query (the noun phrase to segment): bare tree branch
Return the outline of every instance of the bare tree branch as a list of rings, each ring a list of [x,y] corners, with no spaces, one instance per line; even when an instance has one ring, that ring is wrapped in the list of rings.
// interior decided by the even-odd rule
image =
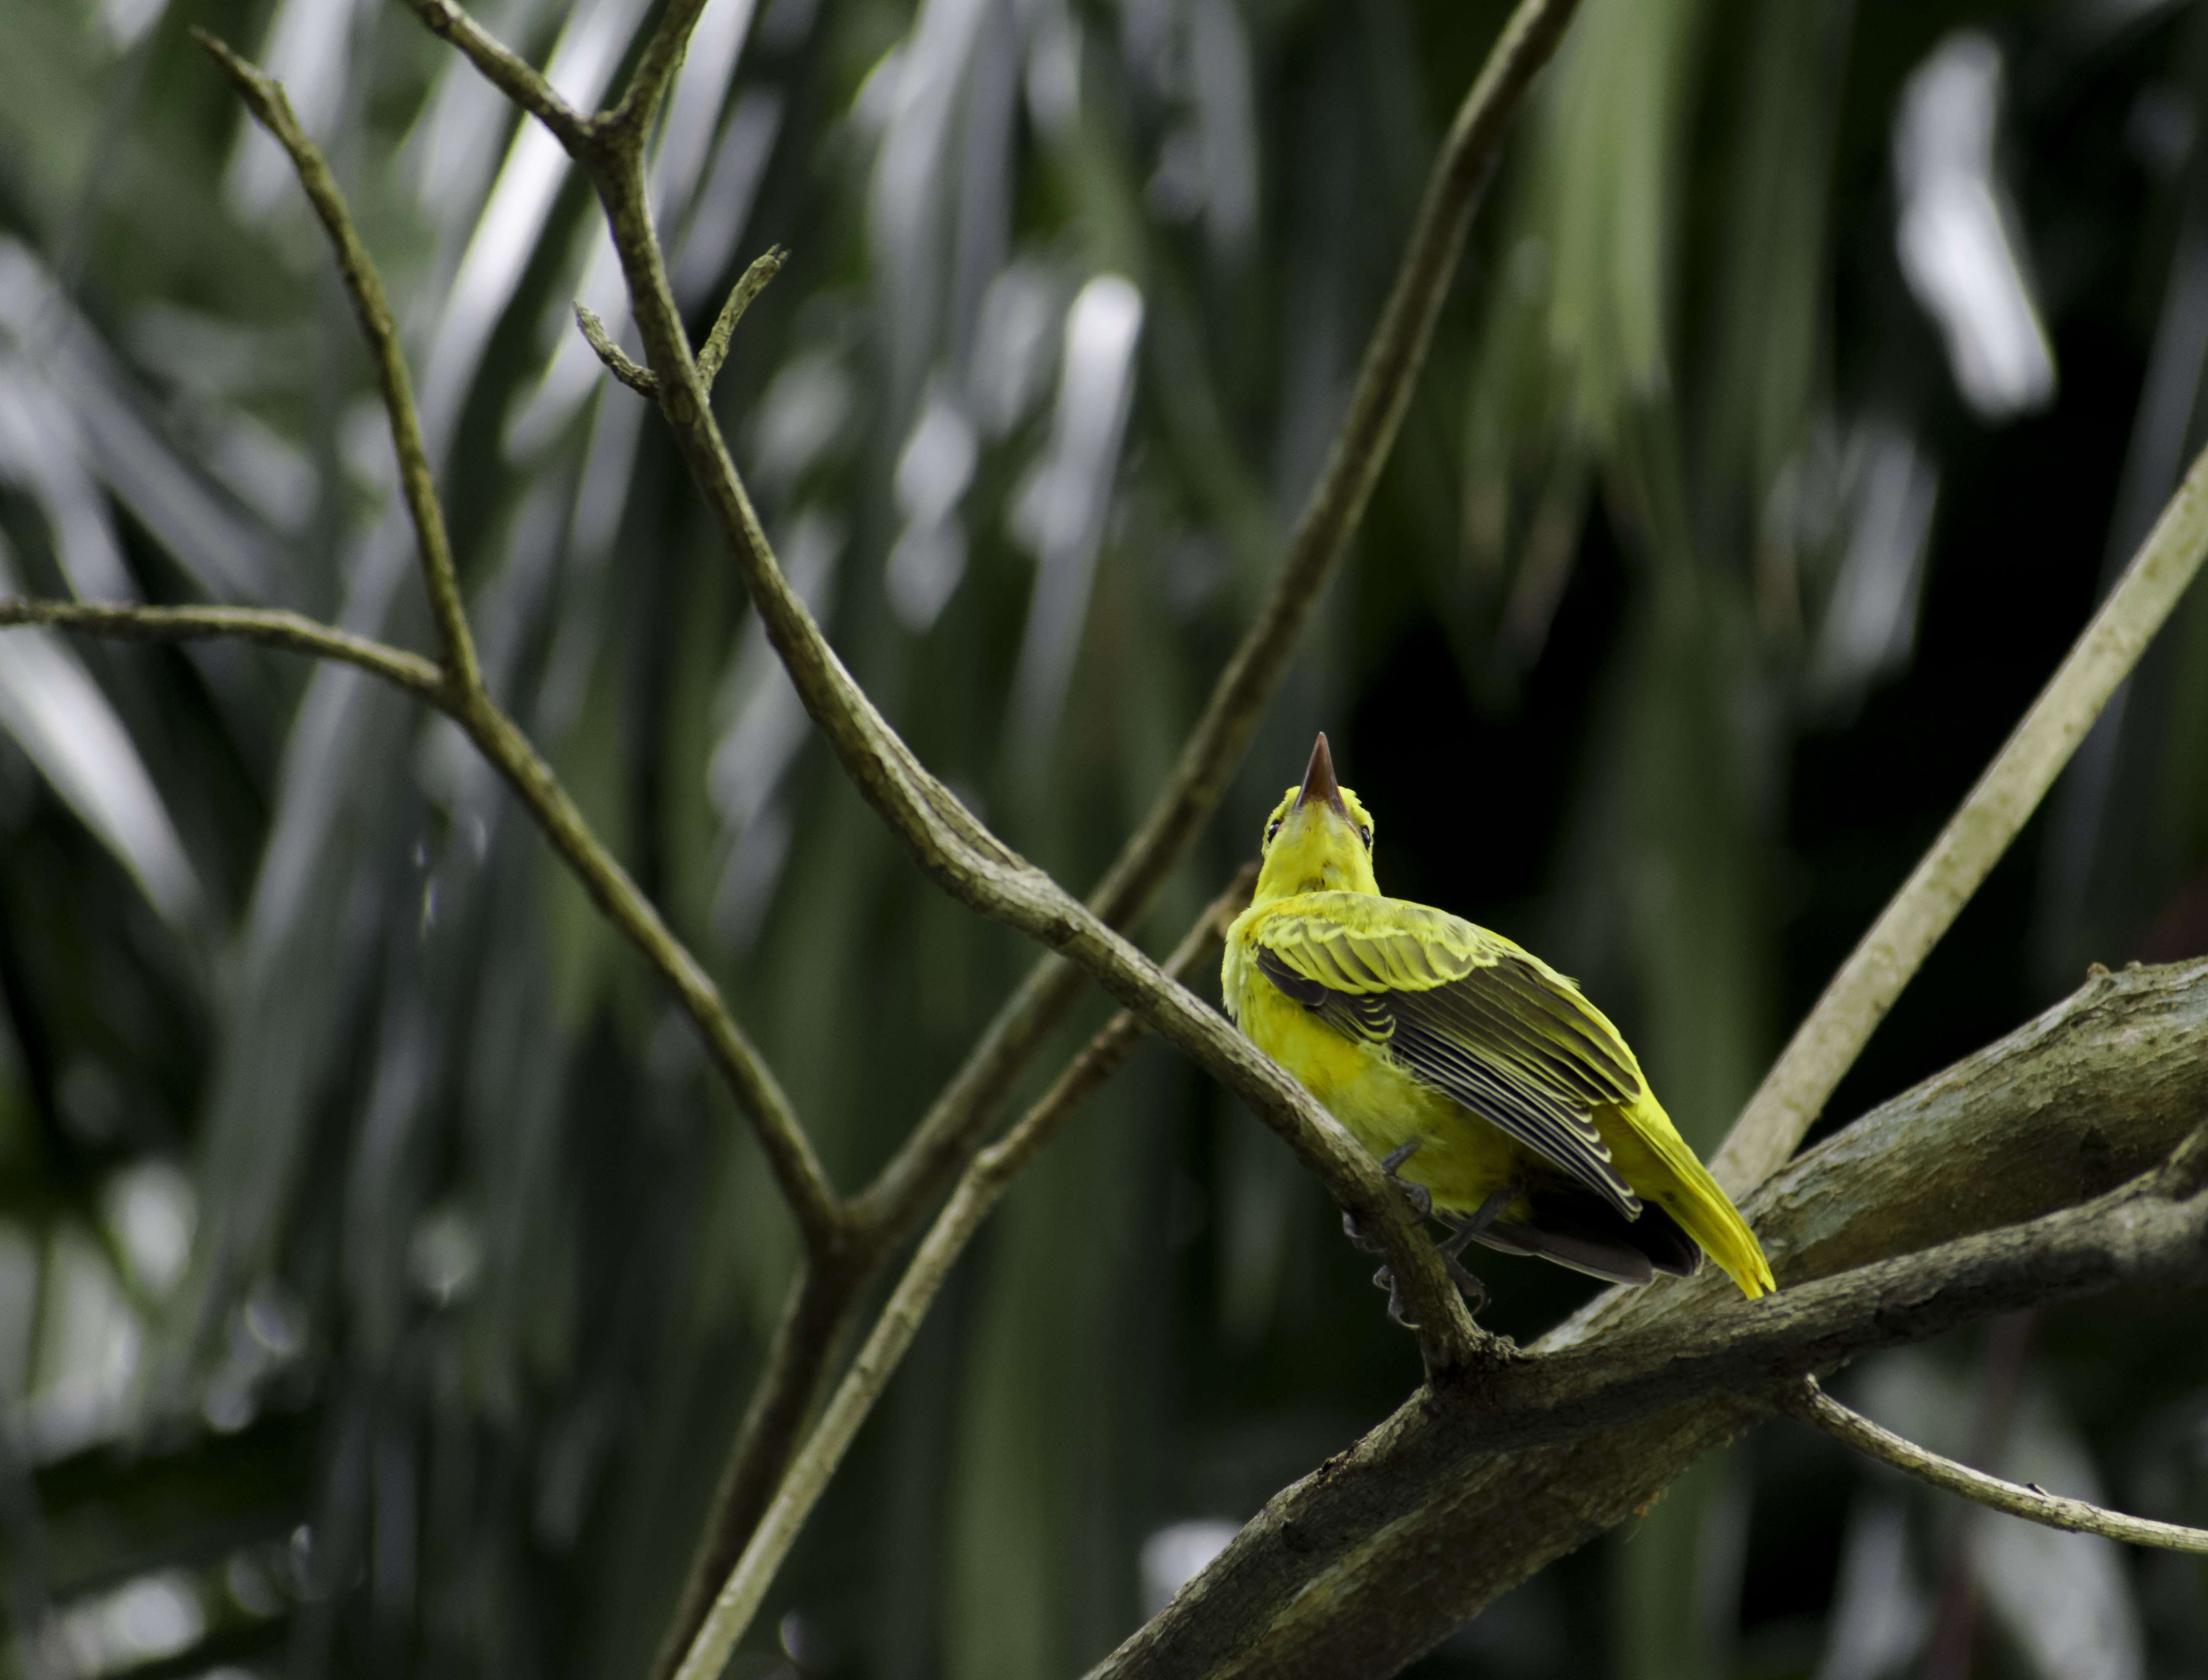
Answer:
[[[698,358],[700,383],[709,390],[717,379],[729,347],[734,330],[752,301],[778,273],[787,255],[777,247],[754,261],[734,286]],[[657,402],[659,387],[656,374],[634,362],[614,343],[597,315],[579,302],[573,307],[579,326],[591,349],[615,378],[642,396]]]
[[[2055,1528],[2096,1534],[2129,1544],[2183,1551],[2208,1552],[2208,1531],[2115,1512],[2085,1501],[2050,1494],[2035,1484],[2019,1485],[1985,1473],[1933,1452],[1881,1426],[1830,1397],[1811,1377],[1797,1388],[1779,1392],[1779,1408],[1863,1454],[1987,1508]]]
[[[72,603],[40,599],[0,599],[0,626],[47,625],[111,639],[152,641],[188,641],[232,637],[355,665],[442,708],[448,700],[447,680],[438,667],[418,655],[325,625],[287,610],[210,607],[153,607]]]
[[[657,401],[658,391],[657,379],[651,370],[638,364],[614,343],[597,315],[579,302],[574,306],[575,319],[588,344],[608,369],[621,382],[645,399]]]
[[[298,123],[282,87],[214,36],[195,27],[192,34],[229,77],[255,117],[290,156],[297,178],[327,234],[340,276],[371,351],[399,470],[402,494],[417,534],[421,569],[442,646],[444,666],[460,692],[480,693],[483,680],[404,355],[383,286],[327,160]]]
[[[573,156],[597,140],[594,119],[572,107],[540,72],[480,27],[453,0],[404,0],[426,27],[459,49],[482,75],[518,106],[537,117]]]
[[[642,152],[643,141],[666,89],[686,52],[689,37],[704,9],[707,0],[667,0],[667,5],[632,71],[629,82],[616,106],[599,117],[599,127],[609,141]]]
[[[1898,996],[2011,843],[2181,597],[2208,552],[2208,450],[2193,465],[2119,581],[1958,811],[1831,982],[1770,1071],[1710,1165],[1717,1179],[1737,1197],[1764,1180],[1794,1151]]]
[[[752,1121],[779,1186],[813,1254],[839,1256],[849,1241],[849,1221],[798,1119],[760,1053],[738,1025],[711,978],[621,866],[593,835],[578,807],[522,731],[485,695],[465,696],[451,711],[454,719],[513,789],[603,914],[639,950],[672,989],[705,1041],[709,1053]]]
[[[1427,1368],[1441,1371],[1467,1363],[1485,1344],[1431,1245],[1370,1158],[1314,1101],[1217,1016],[1162,975],[1127,941],[989,831],[921,765],[846,669],[782,573],[714,418],[674,299],[652,218],[636,127],[594,117],[573,149],[588,169],[607,213],[664,416],[744,577],[763,626],[807,710],[857,786],[932,879],[956,898],[1054,947],[1243,1095],[1377,1238],[1411,1307]],[[1381,330],[1383,376],[1361,382],[1351,426],[1328,477],[1341,490],[1322,499],[1320,526],[1339,533],[1312,546],[1322,555],[1336,552],[1362,507],[1407,398],[1475,198],[1510,112],[1572,11],[1574,0],[1524,0],[1453,132],[1449,167],[1428,196],[1410,277],[1392,301]],[[470,53],[502,87],[517,79],[513,54],[470,45]],[[679,36],[688,22],[675,12],[655,40]],[[1254,713],[1228,728],[1239,742],[1254,725]],[[426,18],[437,0],[409,0]],[[1299,625],[1307,601],[1288,610]],[[631,93],[647,84],[642,66]]]
[[[820,1421],[788,1469],[774,1499],[701,1623],[677,1673],[677,1680],[710,1680],[718,1673],[747,1628],[783,1560],[910,1343],[956,1262],[1010,1185],[1087,1099],[1130,1055],[1146,1031],[1140,1017],[1123,1009],[1096,1033],[1047,1091],[1001,1140],[975,1155],[934,1221]],[[1167,973],[1185,979],[1215,955],[1227,923],[1247,905],[1257,871],[1250,864],[1200,917],[1165,964]]]
[[[1753,1307],[1725,1305],[1729,1284],[1708,1274],[1606,1297],[1530,1351],[1538,1357],[1461,1386],[1475,1393],[1491,1383],[1515,1405],[1587,1404],[1605,1352],[1635,1349],[1635,1377],[1661,1389],[1665,1343],[1699,1348],[1701,1358],[1737,1361],[1727,1386],[1595,1434],[1503,1449],[1537,1427],[1486,1424],[1486,1406],[1423,1390],[1364,1440],[1271,1500],[1227,1551],[1096,1671],[1097,1676],[1363,1677],[1395,1672],[1543,1566],[1641,1510],[1700,1455],[1767,1416],[1787,1372],[1813,1367],[1863,1349],[1880,1314],[1929,1314],[1917,1324],[2022,1304],[2016,1268],[2038,1270],[2049,1294],[2098,1286],[2143,1262],[2127,1222],[2139,1218],[2159,1242],[2169,1228],[2162,1221],[2208,1219],[2208,1197],[2169,1175],[2131,1187],[2121,1209],[2103,1208],[2079,1223],[2079,1197],[2100,1197],[2161,1167],[2208,1113],[2208,962],[2095,977],[2079,993],[2009,1037],[1929,1080],[1791,1162],[1745,1209],[1762,1238],[1784,1288]],[[1752,1346],[1761,1314],[1794,1311],[1794,1299],[1885,1261],[1888,1296],[1843,1306],[1844,1295],[1815,1298],[1869,1323],[1832,1323],[1815,1331],[1812,1367]],[[1923,1250],[1975,1265],[1994,1283],[1981,1295],[1965,1266],[1915,1282]],[[2073,1207],[2050,1246],[2016,1245],[2013,1230]],[[1460,1432],[1455,1459],[1431,1448],[1443,1434]],[[1569,1350],[1588,1362],[1537,1374]],[[1459,1407],[1471,1406],[1488,1432],[1469,1430]]]
[[[735,285],[697,357],[700,383],[710,391],[718,376],[726,358],[735,327],[753,301],[779,273],[787,258],[787,253],[777,246],[753,261]]]

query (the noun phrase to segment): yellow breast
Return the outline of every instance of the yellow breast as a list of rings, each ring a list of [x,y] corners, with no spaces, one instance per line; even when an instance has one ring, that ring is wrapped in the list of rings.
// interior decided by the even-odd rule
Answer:
[[[1411,1078],[1389,1059],[1383,1047],[1351,1039],[1323,1024],[1267,980],[1255,961],[1251,911],[1231,930],[1222,976],[1228,1008],[1246,1036],[1291,1074],[1371,1153],[1383,1158],[1407,1142],[1422,1146],[1399,1169],[1401,1178],[1426,1185],[1441,1209],[1469,1213],[1520,1172],[1529,1158],[1515,1141],[1446,1095]]]

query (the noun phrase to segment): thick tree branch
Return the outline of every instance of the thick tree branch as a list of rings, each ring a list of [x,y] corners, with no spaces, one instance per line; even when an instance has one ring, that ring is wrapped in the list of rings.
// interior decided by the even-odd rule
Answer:
[[[1424,1390],[1359,1443],[1275,1497],[1181,1597],[1095,1671],[1098,1676],[1364,1677],[1395,1671],[1553,1558],[1625,1520],[1701,1455],[1767,1415],[1780,1377],[1875,1346],[1884,1313],[1899,1313],[1908,1335],[1970,1315],[2185,1267],[2167,1221],[2203,1218],[2208,1195],[2167,1176],[2091,1213],[2073,1206],[2160,1166],[2208,1110],[2208,962],[2103,976],[2019,1032],[1881,1107],[1785,1168],[1747,1207],[1785,1288],[1762,1303],[1727,1303],[1725,1280],[1710,1275],[1615,1294],[1534,1347],[1535,1359],[1462,1383],[1462,1395]],[[1599,1410],[1603,1378],[1646,1385],[1634,1399],[1666,1409],[1577,1438],[1524,1445],[1555,1425],[1497,1420],[1484,1394],[1521,1406]],[[1669,1349],[1693,1350],[1704,1375],[1725,1378],[1702,1400],[1677,1400],[1687,1383],[1665,1369]],[[1886,1262],[1875,1308],[1849,1298],[1848,1273]],[[2013,1229],[2053,1214],[2057,1221],[2019,1249]]]
[[[1144,1024],[1132,1011],[1121,1011],[1100,1029],[1016,1125],[970,1162],[903,1276],[816,1429],[790,1466],[773,1500],[701,1623],[677,1673],[677,1680],[709,1680],[718,1674],[749,1624],[788,1551],[903,1355],[958,1258],[1011,1184],[1088,1098],[1123,1064],[1145,1035]],[[1227,924],[1247,906],[1257,873],[1251,864],[1209,906],[1167,962],[1166,972],[1184,980],[1215,956]]]
[[[393,319],[378,272],[356,229],[340,189],[320,150],[300,126],[280,86],[207,32],[195,27],[193,35],[229,77],[255,117],[289,154],[300,183],[328,237],[338,268],[371,353],[399,468],[402,494],[417,534],[421,569],[442,647],[444,667],[461,692],[479,693],[483,681],[409,375]]]
[[[0,626],[47,625],[106,638],[151,641],[188,641],[232,637],[355,665],[442,708],[447,699],[447,681],[438,667],[418,655],[325,625],[287,610],[210,607],[153,607],[84,603],[40,599],[0,599]]]
[[[2019,1485],[1978,1471],[1925,1449],[1832,1399],[1811,1377],[1794,1389],[1781,1391],[1777,1402],[1781,1410],[1863,1453],[1989,1509],[2066,1531],[2091,1533],[2130,1544],[2182,1551],[2208,1552],[2208,1531],[2133,1516],[2049,1492],[2035,1485]]]
[[[2177,603],[2208,553],[2208,450],[2192,466],[2118,583],[1949,823],[1827,987],[1755,1095],[1711,1164],[1716,1178],[1737,1197],[1761,1183],[1791,1155],[1899,993],[2015,837]]]

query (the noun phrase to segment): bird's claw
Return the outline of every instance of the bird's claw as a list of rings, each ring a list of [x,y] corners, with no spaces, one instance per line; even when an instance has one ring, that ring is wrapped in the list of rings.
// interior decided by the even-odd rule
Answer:
[[[1345,1210],[1342,1215],[1342,1227],[1346,1238],[1355,1248],[1366,1254],[1377,1254],[1383,1252],[1381,1245],[1365,1233],[1361,1224],[1353,1213]]]
[[[1390,1266],[1383,1264],[1373,1275],[1372,1281],[1375,1287],[1386,1289],[1389,1294],[1388,1316],[1391,1322],[1402,1328],[1414,1329],[1418,1325],[1406,1316],[1401,1290]]]
[[[1489,1297],[1484,1283],[1452,1255],[1445,1253],[1441,1256],[1452,1282],[1468,1298],[1468,1311],[1475,1317],[1486,1306]],[[1384,1264],[1377,1269],[1372,1277],[1373,1286],[1389,1291],[1388,1315],[1391,1322],[1403,1328],[1415,1329],[1418,1325],[1406,1316],[1401,1288],[1389,1265]]]
[[[1454,1253],[1443,1249],[1441,1257],[1451,1279],[1469,1300],[1468,1311],[1474,1316],[1485,1309],[1489,1299],[1488,1293],[1482,1281],[1462,1264]]]

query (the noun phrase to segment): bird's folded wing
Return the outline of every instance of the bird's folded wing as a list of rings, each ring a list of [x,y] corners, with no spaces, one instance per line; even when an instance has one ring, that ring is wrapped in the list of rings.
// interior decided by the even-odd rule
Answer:
[[[1443,913],[1355,896],[1339,918],[1322,913],[1269,917],[1255,933],[1259,970],[1280,990],[1338,1033],[1382,1046],[1403,1072],[1450,1096],[1635,1217],[1641,1204],[1615,1168],[1590,1116],[1598,1105],[1631,1105],[1643,1090],[1638,1069],[1611,1027],[1566,981],[1514,945]]]

